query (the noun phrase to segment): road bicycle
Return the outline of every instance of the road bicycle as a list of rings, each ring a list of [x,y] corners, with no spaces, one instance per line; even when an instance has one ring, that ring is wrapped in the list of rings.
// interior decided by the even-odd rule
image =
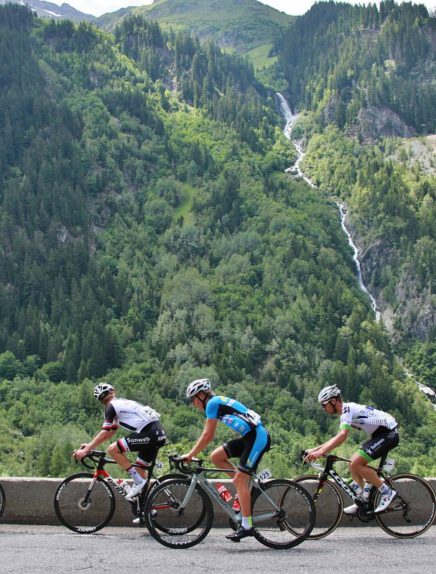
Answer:
[[[241,524],[241,515],[232,508],[232,501],[225,501],[207,477],[212,474],[223,473],[221,469],[204,467],[201,460],[193,459],[191,464],[187,464],[179,456],[169,456],[170,464],[185,477],[166,480],[152,490],[146,502],[145,511],[145,521],[151,535],[162,545],[172,548],[189,548],[199,543],[206,537],[212,526],[214,517],[213,501],[228,515],[232,528],[236,529]],[[315,519],[315,509],[313,501],[304,488],[292,481],[284,479],[264,480],[265,475],[252,473],[251,477],[252,513],[254,536],[261,543],[274,549],[286,549],[296,546],[305,540],[313,527]]]
[[[378,467],[374,469],[397,494],[387,509],[379,513],[373,512],[380,500],[381,495],[378,489],[372,486],[367,503],[363,502],[334,468],[335,463],[341,462],[350,463],[348,459],[333,455],[326,456],[324,467],[315,462],[307,464],[320,471],[318,475],[304,475],[294,479],[299,484],[303,486],[312,495],[316,508],[316,523],[308,538],[313,539],[321,539],[333,532],[341,521],[344,506],[341,494],[341,490],[349,496],[358,507],[357,515],[349,515],[351,520],[355,516],[363,522],[369,522],[375,519],[379,526],[390,535],[399,538],[411,538],[419,536],[428,530],[433,523],[436,511],[436,501],[435,494],[430,484],[422,478],[410,473],[404,473],[391,476],[386,468],[387,453],[381,457]],[[306,453],[302,453],[301,457],[303,461]]]
[[[4,512],[6,505],[6,498],[4,490],[1,484],[0,485],[0,518]]]
[[[122,481],[113,478],[105,468],[106,464],[117,464],[114,460],[106,457],[106,451],[92,450],[81,462],[85,467],[91,469],[92,473],[82,472],[71,475],[60,484],[55,494],[54,503],[55,512],[62,523],[72,531],[82,534],[88,534],[96,532],[110,523],[116,507],[114,491],[123,497],[127,497],[128,491]],[[134,516],[139,517],[139,522],[143,524],[144,509],[147,498],[154,487],[163,480],[180,476],[174,473],[166,474],[159,478],[154,475],[154,470],[161,465],[154,460],[148,469],[147,482],[142,491],[133,501],[129,501]],[[92,464],[88,464],[90,460]]]

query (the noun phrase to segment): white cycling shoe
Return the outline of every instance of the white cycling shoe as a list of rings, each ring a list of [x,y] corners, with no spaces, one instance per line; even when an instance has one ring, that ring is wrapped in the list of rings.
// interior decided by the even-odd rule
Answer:
[[[347,507],[343,509],[344,514],[348,515],[352,515],[356,514],[358,510],[358,506],[355,504],[352,505]]]
[[[138,483],[140,484],[134,483],[130,491],[126,496],[126,500],[131,501],[140,493],[146,484],[146,481],[142,481],[144,482]]]
[[[144,517],[140,516],[141,517],[137,517],[132,520],[132,524],[139,526],[141,526],[145,524],[145,520]]]
[[[397,492],[396,491],[391,489],[390,492],[382,496],[379,503],[377,507],[374,511],[374,513],[379,513],[387,509],[397,494]]]

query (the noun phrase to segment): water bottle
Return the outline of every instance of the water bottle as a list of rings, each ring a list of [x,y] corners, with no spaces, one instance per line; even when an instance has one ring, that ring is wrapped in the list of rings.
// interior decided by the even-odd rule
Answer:
[[[225,502],[229,502],[233,497],[231,493],[223,484],[219,483],[217,483],[217,490],[221,497]]]
[[[394,469],[395,464],[395,460],[390,458],[387,458],[383,466],[383,470],[389,473],[390,472]]]
[[[130,487],[128,483],[125,479],[118,479],[116,480],[117,484],[126,492],[127,495],[130,491]]]

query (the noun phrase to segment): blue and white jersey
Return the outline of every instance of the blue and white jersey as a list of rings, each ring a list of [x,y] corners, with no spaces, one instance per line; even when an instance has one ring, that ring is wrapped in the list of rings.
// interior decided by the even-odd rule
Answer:
[[[213,396],[207,403],[205,411],[205,415],[207,419],[217,419],[229,427],[242,436],[253,430],[256,426],[261,425],[261,420],[259,415],[254,411],[248,408],[241,403],[228,397],[220,396]]]
[[[366,406],[351,402],[343,404],[342,413],[340,419],[340,429],[349,429],[354,428],[365,431],[369,434],[372,434],[381,427],[388,429],[394,429],[397,425],[397,421],[393,416],[385,412],[370,406]]]

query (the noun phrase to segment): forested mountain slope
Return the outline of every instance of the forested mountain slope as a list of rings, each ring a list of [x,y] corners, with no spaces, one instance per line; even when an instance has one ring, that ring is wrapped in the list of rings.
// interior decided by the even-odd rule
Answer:
[[[319,3],[292,25],[276,46],[281,71],[288,83],[288,94],[292,107],[305,111],[294,134],[306,141],[307,152],[303,167],[322,190],[345,201],[349,208],[348,221],[361,252],[364,276],[382,311],[384,321],[400,353],[422,382],[436,388],[435,354],[436,198],[436,159],[433,133],[436,129],[436,19],[430,16],[424,6],[386,1],[377,6],[352,6],[342,3]],[[409,139],[420,134],[421,139]]]
[[[351,256],[333,203],[301,181],[293,181],[283,171],[292,161],[290,148],[282,136],[273,96],[257,83],[250,66],[212,46],[203,46],[185,33],[175,35],[137,17],[124,21],[113,37],[88,24],[44,22],[24,8],[9,6],[0,9],[0,193],[0,464],[4,474],[57,475],[67,473],[71,449],[96,431],[101,413],[91,394],[93,384],[104,377],[118,387],[122,395],[150,403],[159,410],[175,449],[196,437],[203,422],[184,401],[184,388],[191,378],[208,375],[216,388],[249,403],[262,413],[276,444],[268,459],[276,474],[292,474],[292,464],[302,446],[311,445],[336,428],[337,421],[327,421],[315,401],[320,386],[337,381],[350,399],[373,402],[397,415],[402,427],[403,442],[397,458],[400,467],[434,473],[434,411],[396,368],[385,331],[375,323],[366,298],[357,288]]]
[[[347,127],[362,140],[375,139],[380,136],[408,136],[414,133],[431,133],[436,131],[436,87],[435,83],[436,61],[436,18],[430,17],[424,5],[408,3],[397,4],[392,0],[386,0],[377,5],[355,6],[344,3],[324,2],[315,4],[305,15],[295,20],[281,38],[277,38],[275,49],[279,57],[278,67],[288,83],[290,100],[294,108],[314,111],[321,124],[334,122],[340,128]]]
[[[243,54],[250,60],[257,69],[272,65],[274,59],[269,55],[274,41],[295,17],[276,10],[256,0],[155,0],[153,4],[140,7],[131,7],[103,15],[97,20],[97,24],[104,29],[112,31],[127,17],[137,14],[148,21],[157,21],[164,29],[183,30],[195,35],[203,42],[212,41],[222,49],[228,51]]]

